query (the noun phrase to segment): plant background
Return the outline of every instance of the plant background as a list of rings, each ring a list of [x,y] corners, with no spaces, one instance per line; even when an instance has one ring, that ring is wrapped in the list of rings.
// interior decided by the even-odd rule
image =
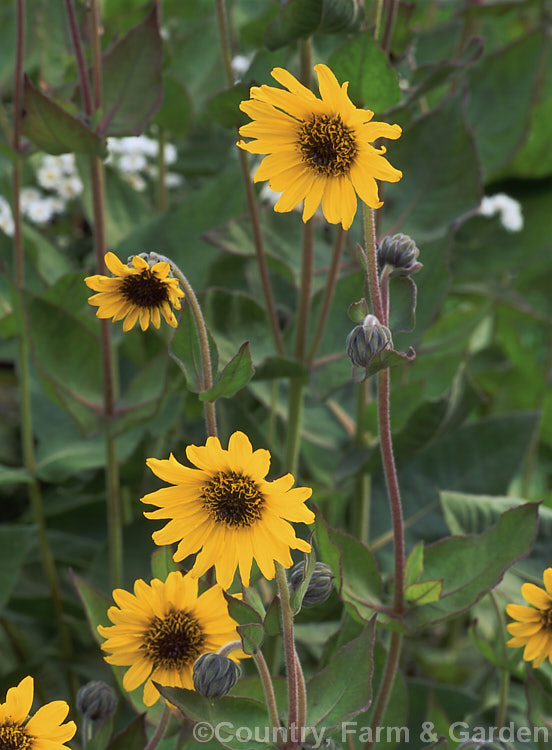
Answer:
[[[340,80],[349,80],[352,101],[403,127],[403,137],[390,148],[390,161],[405,173],[401,183],[385,186],[380,233],[402,231],[414,237],[421,251],[415,331],[395,337],[396,348],[416,347],[417,358],[410,366],[394,369],[391,413],[407,530],[407,551],[419,540],[429,543],[446,535],[482,532],[506,509],[527,500],[542,501],[539,535],[531,555],[514,567],[501,584],[499,603],[518,599],[521,579],[538,579],[551,561],[552,498],[551,295],[552,180],[550,8],[546,1],[400,3],[389,62],[365,26],[371,3],[253,0],[230,3],[233,50],[251,61],[236,89],[224,91],[215,13],[209,0],[167,0],[162,3],[162,33],[153,23],[141,40],[141,61],[129,79],[126,102],[152,111],[163,87],[161,107],[146,130],[154,138],[161,131],[179,150],[174,170],[185,178],[161,211],[155,183],[137,193],[114,170],[107,170],[107,233],[109,248],[122,258],[140,251],[159,251],[180,265],[197,291],[217,349],[220,369],[247,340],[255,375],[233,398],[217,400],[222,438],[239,428],[273,454],[273,476],[278,474],[285,440],[287,377],[303,375],[308,383],[301,444],[300,482],[313,487],[313,498],[331,527],[360,535],[352,501],[356,479],[365,471],[372,476],[372,503],[369,540],[385,578],[392,568],[390,524],[377,442],[376,404],[370,402],[360,415],[368,446],[359,446],[355,435],[356,391],[343,343],[352,325],[346,309],[362,296],[363,281],[354,246],[363,239],[360,214],[348,234],[340,276],[320,351],[311,374],[291,357],[276,357],[266,315],[235,146],[236,126],[246,121],[237,108],[253,83],[269,83],[273,66],[298,70],[297,39],[312,33],[315,62],[328,62]],[[0,693],[31,672],[45,698],[68,696],[63,673],[68,665],[80,681],[114,678],[91,635],[71,571],[108,595],[103,440],[99,418],[102,402],[99,331],[82,278],[93,271],[90,188],[84,156],[76,157],[85,192],[64,215],[39,228],[25,223],[26,280],[23,298],[32,358],[32,403],[38,475],[44,496],[49,537],[62,580],[63,604],[76,651],[69,666],[60,656],[51,601],[29,508],[20,447],[16,339],[24,324],[12,301],[12,239],[0,231],[0,326],[0,605]],[[118,352],[119,414],[116,425],[125,518],[125,583],[151,576],[152,524],[144,519],[138,497],[159,486],[145,467],[145,457],[183,456],[186,444],[204,442],[202,406],[198,398],[189,314],[185,311],[173,345],[188,366],[187,378],[166,355],[171,331],[112,330]],[[418,727],[428,718],[443,726],[473,713],[483,724],[496,705],[500,667],[504,667],[495,611],[488,600],[406,642],[402,679],[397,685],[385,723]],[[43,91],[70,100],[78,80],[62,2],[28,0],[25,71]],[[264,197],[262,217],[270,272],[285,339],[291,352],[300,264],[301,220],[297,213],[276,215]],[[322,608],[300,614],[296,633],[309,674],[325,664],[333,651],[361,631],[362,606],[343,605],[336,594]],[[0,2],[0,193],[9,199],[12,159],[6,130],[12,103],[15,27],[13,3]],[[525,673],[517,652],[510,656],[512,718],[550,716],[551,667]],[[129,0],[106,0],[102,5],[104,49],[144,20],[151,6]],[[504,191],[520,202],[525,223],[521,232],[508,232],[498,219],[476,214],[482,197]],[[318,220],[311,327],[316,323],[336,229]],[[360,574],[360,550],[353,545],[345,576],[360,602],[370,600],[372,582]],[[492,543],[491,558],[509,549],[516,560],[516,537],[510,530]],[[124,112],[108,134],[132,134]],[[121,728],[133,714],[123,703],[116,720]],[[24,166],[25,184],[33,184],[33,155]]]

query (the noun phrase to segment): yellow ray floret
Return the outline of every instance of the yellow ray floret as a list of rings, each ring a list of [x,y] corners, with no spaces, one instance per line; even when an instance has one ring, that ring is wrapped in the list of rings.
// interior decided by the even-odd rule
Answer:
[[[522,595],[531,606],[509,604],[506,608],[508,615],[518,621],[508,624],[507,629],[513,637],[506,644],[511,647],[524,647],[523,660],[534,662],[532,667],[538,667],[547,657],[552,664],[552,568],[547,568],[543,574],[543,579],[545,590],[531,583],[524,583],[521,589]]]
[[[180,464],[172,454],[168,460],[148,459],[147,464],[158,477],[172,485],[144,496],[142,502],[157,506],[158,510],[144,513],[150,519],[168,519],[168,523],[152,537],[157,545],[179,544],[173,559],[180,561],[192,554],[199,553],[191,572],[198,577],[214,565],[218,582],[224,589],[230,586],[238,567],[243,584],[248,587],[252,563],[256,561],[263,575],[269,580],[275,577],[275,560],[287,568],[293,564],[290,548],[310,552],[310,545],[296,536],[290,522],[312,524],[315,514],[304,504],[313,491],[305,487],[293,488],[294,478],[290,473],[271,482],[265,479],[270,467],[270,453],[262,448],[254,451],[245,433],[235,432],[230,438],[226,451],[216,437],[209,437],[204,446],[189,445],[186,451],[187,459],[198,468],[194,469]]]
[[[96,314],[98,318],[111,318],[113,322],[123,320],[123,331],[130,331],[138,320],[143,331],[148,328],[150,320],[155,327],[159,329],[162,316],[170,326],[177,327],[177,322],[172,309],[181,310],[181,299],[185,295],[178,285],[178,280],[170,275],[171,271],[169,263],[162,261],[150,263],[138,254],[133,257],[131,266],[123,264],[111,251],[105,255],[105,264],[114,276],[95,275],[85,278],[87,286],[98,293],[89,298],[89,303],[98,307]]]
[[[39,708],[33,716],[29,718],[29,714],[33,702],[34,682],[32,677],[27,676],[16,686],[8,690],[5,703],[0,704],[0,748],[7,748],[15,750],[70,750],[65,743],[72,739],[76,731],[76,724],[72,721],[63,723],[69,711],[69,707],[66,702],[60,700],[51,702]]]
[[[268,180],[271,189],[282,194],[274,207],[277,212],[289,212],[304,200],[303,221],[310,220],[320,204],[325,217],[329,223],[341,223],[345,230],[351,226],[357,207],[357,196],[373,209],[383,205],[379,198],[376,180],[396,182],[402,178],[402,172],[395,168],[384,158],[385,148],[375,148],[372,144],[379,138],[398,139],[402,132],[400,126],[372,121],[373,111],[356,108],[347,95],[348,82],[340,85],[332,71],[321,63],[314,68],[318,76],[320,99],[300,83],[286,70],[276,67],[271,74],[285,89],[265,85],[250,88],[250,100],[241,102],[240,107],[253,121],[240,128],[240,135],[254,140],[238,142],[237,146],[255,154],[266,154],[255,175],[255,182]]]
[[[98,626],[99,633],[106,639],[101,648],[109,654],[104,657],[109,664],[129,667],[123,678],[124,688],[129,692],[144,684],[143,701],[146,706],[152,706],[160,696],[153,682],[169,687],[181,687],[193,690],[193,664],[200,654],[217,651],[230,642],[239,641],[235,621],[228,615],[228,607],[220,586],[213,586],[198,597],[198,578],[172,571],[164,582],[156,578],[147,584],[142,580],[135,581],[133,594],[122,589],[115,589],[112,596],[116,604],[107,611],[112,626]],[[227,655],[236,662],[246,656],[240,649]]]

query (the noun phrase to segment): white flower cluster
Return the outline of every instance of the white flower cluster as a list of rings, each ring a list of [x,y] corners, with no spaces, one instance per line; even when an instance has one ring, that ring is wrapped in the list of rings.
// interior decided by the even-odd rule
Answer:
[[[485,196],[479,206],[478,213],[486,217],[491,217],[498,214],[502,225],[508,232],[518,232],[522,230],[523,226],[523,217],[520,203],[504,193],[500,193],[492,196]]]
[[[117,169],[125,181],[138,191],[145,191],[147,184],[145,177],[156,179],[158,174],[158,168],[156,162],[159,152],[159,144],[157,140],[142,135],[137,137],[108,138],[109,156],[105,163]],[[177,159],[177,150],[173,143],[166,143],[164,149],[164,160],[166,165],[173,165]],[[173,188],[180,186],[184,180],[180,174],[172,172],[166,172],[166,187]]]
[[[83,191],[83,184],[77,172],[74,154],[63,154],[59,156],[46,155],[42,158],[36,173],[36,178],[41,190],[35,187],[24,187],[21,192],[21,209],[23,216],[33,223],[43,225],[50,221],[54,216],[64,213],[68,202],[78,197]]]
[[[10,237],[14,235],[14,222],[11,207],[7,200],[4,197],[0,196],[0,230]]]

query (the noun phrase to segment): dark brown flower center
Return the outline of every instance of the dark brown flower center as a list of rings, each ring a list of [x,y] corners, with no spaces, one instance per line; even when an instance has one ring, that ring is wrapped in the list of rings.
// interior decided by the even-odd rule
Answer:
[[[541,622],[543,629],[547,630],[552,631],[552,608],[547,610],[541,610]]]
[[[202,488],[202,494],[205,508],[211,517],[217,522],[225,524],[233,528],[250,527],[261,518],[264,504],[264,498],[257,484],[250,478],[241,474],[229,471],[230,472],[221,472]]]
[[[314,115],[311,120],[303,123],[300,128],[298,142],[304,161],[320,175],[333,176],[340,176],[348,173],[358,151],[355,139],[351,130],[342,121],[340,115],[333,116],[327,115]]]
[[[156,617],[152,620],[144,639],[143,647],[155,668],[160,667],[168,669],[179,669],[185,666],[191,666],[203,651],[204,635],[197,621],[184,611],[171,611],[165,618]]]
[[[26,730],[19,725],[15,724],[7,724],[0,726],[0,750],[30,750],[32,747],[32,738],[27,734]]]
[[[169,300],[168,289],[167,285],[161,280],[149,269],[145,269],[139,273],[126,276],[123,280],[120,289],[121,295],[129,302],[139,307],[147,308],[160,306],[162,302]]]

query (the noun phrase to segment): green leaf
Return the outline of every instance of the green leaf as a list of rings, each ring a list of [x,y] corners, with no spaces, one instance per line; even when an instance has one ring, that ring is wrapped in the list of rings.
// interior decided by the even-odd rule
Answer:
[[[28,484],[33,482],[32,478],[25,468],[16,468],[0,465],[0,485],[7,484]]]
[[[0,608],[4,608],[10,597],[19,577],[20,571],[27,554],[29,543],[36,533],[36,529],[31,526],[19,526],[5,523],[0,529]]]
[[[407,276],[397,276],[389,279],[389,291],[390,305],[389,328],[393,334],[401,332],[412,332],[416,324],[416,317],[417,287],[413,280]]]
[[[506,164],[522,145],[528,131],[528,122],[543,50],[543,33],[539,31],[525,36],[511,45],[483,58],[472,68],[470,78],[470,95],[468,101],[468,119],[474,130],[486,178],[490,177]],[[503,96],[504,91],[508,91],[508,97]]]
[[[220,92],[207,101],[206,108],[206,114],[217,123],[227,128],[234,129],[243,125],[249,122],[249,117],[238,108],[242,101],[249,99],[250,93],[250,87],[242,83],[238,83],[230,89]]]
[[[163,76],[163,97],[161,106],[154,118],[154,122],[161,127],[165,128],[171,134],[179,138],[184,138],[187,136],[192,115],[192,103],[189,95],[186,89],[178,79],[173,75],[166,72]]]
[[[449,619],[468,609],[485,593],[497,585],[507,569],[530,552],[536,532],[538,508],[536,503],[529,503],[503,513],[495,526],[479,535],[467,537],[451,537],[424,548],[424,574],[430,582],[442,577],[443,587],[441,598],[437,601],[417,607],[408,614],[407,620],[413,631]]]
[[[307,725],[313,727],[322,724],[327,730],[339,725],[346,719],[366,710],[370,705],[372,697],[372,676],[373,666],[372,655],[375,633],[375,618],[364,628],[359,637],[351,641],[334,655],[327,666],[309,681],[307,687]]]
[[[262,623],[262,616],[256,609],[246,602],[233,596],[226,592],[223,593],[228,604],[228,610],[230,615],[238,624],[238,632],[241,638],[244,651],[250,655],[256,653],[259,649],[264,638],[264,629]]]
[[[165,545],[154,550],[151,556],[151,566],[152,576],[164,582],[170,573],[179,570],[178,566],[173,559],[173,549],[169,546]]]
[[[93,735],[91,741],[87,745],[87,750],[106,750],[107,746],[110,741],[112,735],[114,722],[113,715],[104,720],[99,723],[95,722],[93,726]]]
[[[418,606],[436,601],[440,598],[443,586],[443,580],[433,580],[431,581],[425,581],[417,583],[413,583],[407,586],[404,593],[405,600],[413,605]]]
[[[281,610],[279,597],[275,596],[272,600],[267,610],[263,625],[266,633],[269,636],[275,636],[280,634],[282,629],[281,616]]]
[[[92,636],[97,643],[102,643],[104,639],[100,637],[97,628],[98,625],[111,626],[112,624],[107,616],[107,610],[113,603],[110,599],[93,587],[87,581],[72,572],[72,580],[82,602]]]
[[[501,514],[524,503],[524,499],[507,496],[475,495],[462,492],[442,491],[440,497],[444,518],[452,534],[470,534],[479,533],[497,521]],[[539,504],[538,510],[539,522],[537,536],[530,556],[516,563],[516,568],[529,576],[540,578],[544,569],[550,566],[550,539],[552,535],[552,509]]]
[[[66,111],[32,84],[26,75],[24,85],[24,115],[22,123],[22,133],[40,149],[54,155],[70,152],[105,158],[107,154],[105,141],[80,120]]]
[[[202,391],[202,375],[201,354],[197,332],[193,316],[189,305],[184,304],[177,327],[169,344],[169,354],[177,363],[185,375],[188,389],[195,393]],[[213,370],[216,371],[218,356],[216,345],[208,333],[211,352],[211,361]]]
[[[405,585],[407,586],[418,581],[423,570],[423,565],[424,547],[423,542],[419,542],[411,550],[406,561],[405,572]]]
[[[336,582],[339,582],[339,592],[343,601],[351,605],[362,620],[367,621],[374,615],[372,604],[381,604],[380,600],[382,588],[381,580],[375,559],[370,550],[358,540],[346,533],[328,526],[319,514],[317,514],[316,525],[317,546],[322,560],[331,567]]]
[[[358,323],[362,323],[366,317],[370,312],[366,301],[363,297],[360,301],[354,302],[349,305],[348,312],[349,317],[353,322]]]
[[[443,236],[449,226],[458,218],[479,205],[481,194],[479,162],[473,138],[465,122],[462,97],[456,96],[421,118],[405,129],[400,140],[388,143],[388,160],[404,173],[400,183],[386,185],[385,193],[386,207],[384,218],[384,233],[399,226],[401,231],[415,238],[419,247],[423,241]],[[430,154],[437,154],[439,158],[431,159]]]
[[[124,729],[115,735],[107,747],[107,750],[129,750],[129,748],[141,748],[147,745],[147,740],[145,720],[145,714],[141,714],[133,719]]]
[[[377,113],[383,112],[398,103],[401,97],[397,74],[390,64],[386,55],[373,38],[373,29],[368,29],[352,39],[348,39],[329,56],[328,65],[332,70],[340,83],[349,82],[348,93],[351,99],[356,106],[370,109]]]
[[[303,581],[297,589],[291,593],[290,600],[292,610],[295,616],[301,611],[302,603],[314,571],[316,556],[313,549],[311,547],[311,553],[305,553],[303,573]]]
[[[156,3],[143,21],[132,29],[105,54],[102,61],[103,79],[102,97],[103,113],[100,132],[111,136],[137,135],[142,132],[160,106],[162,98],[162,79],[161,72],[163,53],[163,47],[159,29],[158,9]]]
[[[306,365],[298,360],[274,355],[265,357],[260,364],[255,367],[254,381],[265,380],[275,380],[283,378],[292,378],[301,379],[305,382],[308,382],[308,370]]]
[[[358,8],[354,0],[287,0],[283,3],[278,15],[269,25],[266,31],[265,40],[267,47],[272,50],[277,49],[297,39],[306,37],[316,33],[335,33],[351,28],[357,20],[358,14]]]
[[[238,352],[223,369],[213,386],[209,390],[201,392],[199,396],[201,401],[215,402],[220,397],[230,398],[250,381],[254,374],[255,370],[252,363],[249,348],[249,342],[245,342],[240,348]]]
[[[241,638],[243,651],[247,654],[252,655],[258,652],[264,640],[264,629],[262,624],[258,623],[252,623],[245,625],[240,625],[237,627],[237,631]]]
[[[414,349],[410,347],[409,352],[405,353],[399,352],[393,349],[385,349],[377,353],[370,361],[369,365],[365,368],[361,368],[354,365],[353,370],[355,382],[361,382],[383,369],[405,364],[414,360],[416,355]]]
[[[238,698],[227,696],[215,701],[204,698],[195,691],[178,688],[156,685],[161,694],[180,709],[187,718],[205,725],[209,725],[213,729],[213,733],[209,739],[213,739],[214,730],[218,727],[220,731],[217,737],[222,746],[233,750],[244,749],[244,742],[243,735],[241,740],[235,736],[237,731],[244,728],[250,728],[254,737],[255,728],[263,736],[264,727],[269,727],[267,708],[259,701],[248,698]],[[248,739],[247,744],[248,750],[267,749],[267,744]]]

